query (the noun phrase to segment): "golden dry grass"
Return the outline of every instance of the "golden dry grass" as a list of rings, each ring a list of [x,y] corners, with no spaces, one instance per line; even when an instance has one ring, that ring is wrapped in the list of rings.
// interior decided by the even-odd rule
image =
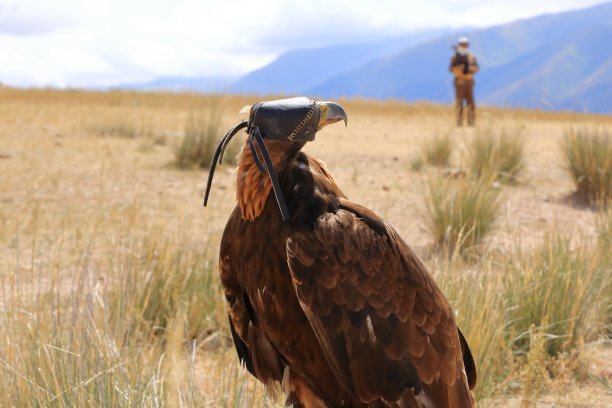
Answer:
[[[190,113],[212,105],[220,108],[222,132],[243,118],[236,112],[257,98],[218,95],[30,90],[0,89],[0,304],[0,321],[5,335],[0,341],[0,397],[14,406],[27,402],[55,406],[131,406],[138,401],[149,406],[276,406],[238,364],[227,337],[222,295],[214,265],[221,232],[234,203],[232,169],[222,165],[215,179],[208,209],[201,206],[206,172],[176,170],[173,155]],[[450,107],[394,101],[340,100],[350,116],[348,129],[338,125],[327,128],[305,150],[326,161],[347,196],[384,216],[427,263],[455,308],[481,368],[480,406],[521,406],[522,384],[530,364],[508,346],[503,278],[507,253],[527,253],[540,247],[551,233],[568,238],[569,247],[591,245],[605,252],[610,233],[597,226],[611,223],[593,211],[568,205],[565,199],[575,188],[566,172],[559,147],[564,131],[574,125],[611,128],[612,117],[483,108],[479,112],[479,127],[504,121],[525,127],[525,163],[519,184],[502,187],[502,204],[495,228],[485,240],[486,249],[479,260],[441,259],[431,251],[434,241],[420,216],[427,177],[438,177],[443,170],[426,165],[420,172],[410,171],[410,159],[419,153],[423,142],[446,128],[455,147],[449,165],[465,170],[470,162],[465,147],[475,130],[454,127]],[[609,329],[594,327],[584,342],[555,359],[549,371],[555,374],[537,400],[564,406],[608,406],[612,404]],[[185,290],[186,279],[199,290]]]

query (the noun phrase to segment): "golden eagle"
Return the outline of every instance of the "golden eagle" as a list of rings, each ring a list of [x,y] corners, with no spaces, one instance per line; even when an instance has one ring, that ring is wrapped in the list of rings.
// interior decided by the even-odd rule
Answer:
[[[213,158],[206,191],[205,206],[208,199],[214,170],[231,138],[242,129],[246,129],[248,137],[239,159],[236,186],[237,205],[226,224],[221,243],[219,264],[222,284],[229,311],[229,324],[239,358],[251,374],[268,386],[280,385],[287,396],[287,405],[299,407],[470,407],[475,405],[471,390],[476,382],[476,367],[466,341],[457,327],[451,307],[422,263],[392,227],[370,210],[347,199],[323,162],[300,151],[306,142],[314,140],[316,132],[328,124],[348,119],[344,109],[334,102],[316,102],[304,97],[255,103],[250,109],[249,120],[240,123],[221,140]]]

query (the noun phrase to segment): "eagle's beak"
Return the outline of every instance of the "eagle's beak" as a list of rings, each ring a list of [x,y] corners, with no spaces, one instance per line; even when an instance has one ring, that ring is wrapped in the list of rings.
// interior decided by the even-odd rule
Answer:
[[[320,111],[320,117],[318,125],[318,130],[330,124],[343,120],[346,126],[348,120],[347,115],[343,108],[339,105],[333,102],[317,101],[316,103]]]

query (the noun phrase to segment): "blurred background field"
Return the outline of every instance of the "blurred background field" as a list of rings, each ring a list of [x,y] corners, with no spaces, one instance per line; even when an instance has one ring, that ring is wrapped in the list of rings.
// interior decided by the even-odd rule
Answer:
[[[209,146],[241,118],[240,107],[258,101],[258,97],[159,93],[27,90],[0,88],[0,322],[0,398],[8,406],[281,406],[281,400],[264,395],[262,388],[239,366],[227,328],[224,302],[216,266],[219,240],[226,221],[235,204],[233,164],[224,164],[218,171],[208,208],[201,207]],[[608,203],[612,186],[612,117],[573,113],[480,108],[478,128],[455,128],[452,109],[445,105],[354,99],[340,101],[349,114],[349,125],[325,128],[305,150],[326,162],[347,196],[383,215],[427,264],[453,306],[478,362],[479,378],[476,394],[481,406],[575,406],[604,407],[612,405],[612,273],[612,216]],[[231,155],[238,153],[242,139],[236,136]]]

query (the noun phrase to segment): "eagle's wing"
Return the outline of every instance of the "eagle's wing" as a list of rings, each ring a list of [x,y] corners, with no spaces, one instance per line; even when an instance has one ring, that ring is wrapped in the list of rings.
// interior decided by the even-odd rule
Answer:
[[[230,330],[240,362],[244,364],[249,372],[265,384],[270,386],[273,381],[279,382],[282,380],[283,364],[280,356],[276,351],[265,334],[256,324],[257,315],[243,285],[243,281],[239,275],[236,263],[237,256],[233,256],[235,249],[232,243],[237,231],[240,218],[239,210],[235,210],[226,226],[222,239],[220,251],[219,266],[221,280],[227,305]]]
[[[403,240],[373,212],[341,198],[340,209],[334,213],[325,213],[318,218],[313,230],[303,229],[290,235],[287,244],[288,263],[299,300],[324,351],[325,357],[335,375],[344,387],[365,402],[381,397],[388,401],[398,400],[407,387],[419,392],[421,386],[438,382],[451,386],[457,381],[462,381],[462,354],[466,354],[467,375],[471,386],[475,383],[476,371],[467,345],[459,333],[450,306],[425,268]]]

